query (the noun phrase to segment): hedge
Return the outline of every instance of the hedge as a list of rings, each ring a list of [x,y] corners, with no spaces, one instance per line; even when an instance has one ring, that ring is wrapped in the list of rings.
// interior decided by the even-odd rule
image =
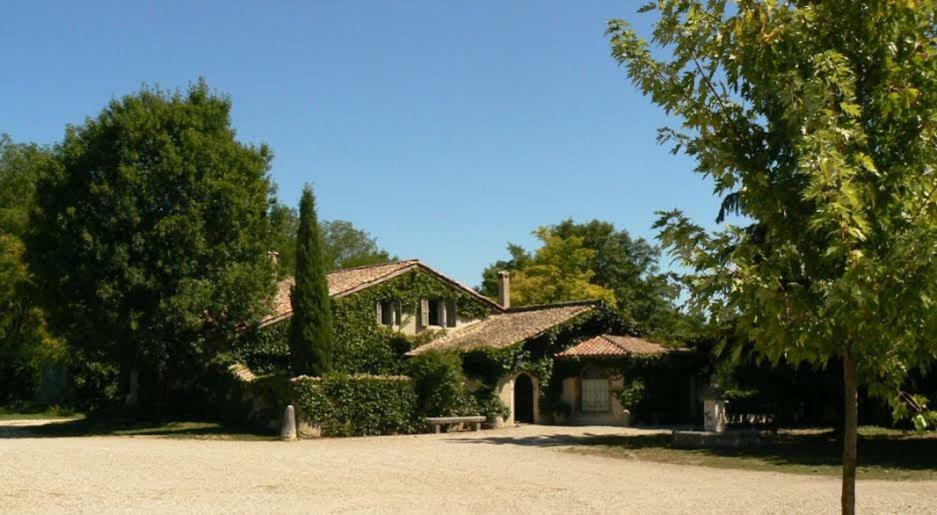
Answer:
[[[289,404],[291,392],[289,379],[286,375],[270,374],[257,376],[247,367],[242,364],[234,364],[227,369],[226,378],[222,388],[224,395],[222,399],[223,417],[227,422],[241,424],[260,429],[278,430],[285,406]]]
[[[291,379],[292,396],[301,419],[321,427],[323,436],[354,436],[411,433],[420,425],[417,415],[417,397],[413,382],[408,376],[364,376],[330,375],[321,378],[302,376]]]

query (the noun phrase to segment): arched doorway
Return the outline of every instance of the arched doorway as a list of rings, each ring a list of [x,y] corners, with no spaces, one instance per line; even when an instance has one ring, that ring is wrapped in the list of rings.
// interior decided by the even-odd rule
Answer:
[[[534,387],[533,382],[529,375],[525,374],[520,374],[515,378],[514,385],[514,421],[520,423],[534,423]]]

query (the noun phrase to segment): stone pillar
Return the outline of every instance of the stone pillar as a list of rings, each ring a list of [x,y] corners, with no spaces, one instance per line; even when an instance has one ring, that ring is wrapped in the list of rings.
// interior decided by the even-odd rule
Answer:
[[[286,441],[295,440],[297,437],[296,421],[294,408],[292,405],[288,405],[285,410],[281,427],[281,431],[280,435],[281,439]]]
[[[721,433],[725,430],[727,422],[726,415],[726,401],[721,399],[704,399],[704,427],[705,431]]]

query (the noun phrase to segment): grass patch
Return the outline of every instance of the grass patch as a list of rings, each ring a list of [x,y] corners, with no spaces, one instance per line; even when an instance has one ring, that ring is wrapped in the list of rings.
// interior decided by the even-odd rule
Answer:
[[[73,408],[54,405],[46,405],[34,403],[29,403],[19,402],[12,405],[0,407],[0,420],[23,420],[46,419],[61,419],[82,418],[83,414],[76,412]]]
[[[841,472],[841,442],[832,430],[783,430],[778,432],[777,439],[762,446],[739,449],[679,449],[671,447],[671,434],[607,436],[590,437],[575,442],[572,452],[626,459],[730,469],[743,469],[813,475],[839,476]],[[859,431],[857,476],[862,479],[909,480],[937,480],[937,432],[920,433],[874,427],[862,427]]]
[[[151,421],[80,418],[41,425],[7,429],[7,433],[18,433],[13,436],[36,437],[72,437],[95,436],[137,436],[188,439],[257,441],[277,440],[278,436],[246,428],[226,425],[214,422],[196,421]]]

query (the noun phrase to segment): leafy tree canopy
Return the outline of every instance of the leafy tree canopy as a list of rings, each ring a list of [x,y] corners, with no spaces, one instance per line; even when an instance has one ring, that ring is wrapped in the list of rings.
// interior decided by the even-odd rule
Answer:
[[[937,178],[934,171],[937,160],[937,51],[934,1],[741,1],[728,8],[726,0],[695,1],[661,0],[643,8],[660,12],[652,42],[667,49],[653,52],[626,22],[614,19],[608,26],[613,54],[641,90],[683,125],[660,130],[659,139],[696,158],[696,172],[712,177],[724,204],[718,220],[735,211],[753,222],[746,227],[731,226],[709,233],[678,211],[664,213],[659,223],[662,241],[695,272],[687,276],[694,306],[720,324],[734,324],[743,342],[750,340],[765,357],[822,364],[835,356],[843,359],[846,388],[843,511],[853,511],[854,501],[856,385],[860,383],[891,402],[896,416],[912,415],[918,428],[937,422],[923,398],[903,392],[909,370],[929,367],[937,357]]]
[[[553,228],[543,227],[533,233],[544,243],[532,256],[525,260],[525,266],[512,274],[511,291],[511,303],[519,306],[575,300],[593,299],[602,300],[611,305],[616,303],[614,293],[608,289],[590,282],[596,273],[587,266],[597,252],[583,246],[583,237],[575,236],[562,237]]]
[[[6,135],[0,134],[0,374],[4,379],[0,384],[0,401],[11,400],[12,396],[31,397],[35,392],[40,361],[52,356],[60,345],[45,330],[43,313],[35,304],[34,283],[23,259],[25,247],[22,238],[28,228],[29,216],[35,201],[35,187],[41,168],[49,158],[49,150],[30,144],[16,144]]]
[[[356,227],[350,222],[342,220],[325,220],[320,223],[323,257],[327,271],[393,261],[399,259],[377,245],[377,239],[364,230]],[[279,253],[280,271],[281,276],[291,275],[295,267],[296,245],[296,235],[299,223],[298,212],[294,209],[279,203],[271,207],[271,223],[273,227],[274,249]]]
[[[230,122],[231,100],[211,92],[202,80],[184,92],[168,93],[152,87],[114,101],[97,116],[78,126],[70,126],[37,185],[37,206],[27,240],[27,259],[39,280],[42,304],[49,315],[50,325],[89,360],[120,364],[124,371],[139,370],[141,383],[165,385],[182,368],[188,378],[216,339],[233,333],[234,326],[260,318],[272,291],[272,268],[266,254],[270,246],[268,213],[272,188],[268,173],[272,155],[268,147],[238,143]],[[141,391],[141,401],[155,401],[156,388]]]
[[[512,302],[526,302],[529,297],[551,301],[580,299],[589,294],[609,300],[628,319],[633,321],[645,332],[667,339],[674,338],[683,317],[674,305],[679,290],[668,274],[661,273],[658,266],[659,249],[641,238],[633,239],[626,230],[617,230],[612,223],[596,220],[579,224],[568,218],[556,225],[539,229],[535,234],[544,242],[543,253],[533,255],[518,245],[508,244],[511,259],[497,262],[484,269],[480,292],[493,297],[497,295],[498,271],[505,270],[512,272]],[[552,268],[543,268],[544,260],[551,260],[557,265]],[[567,287],[550,281],[560,280],[568,283],[572,278],[574,282]],[[588,290],[586,284],[602,288]],[[531,272],[540,279],[531,281]],[[547,289],[536,292],[541,286]]]

